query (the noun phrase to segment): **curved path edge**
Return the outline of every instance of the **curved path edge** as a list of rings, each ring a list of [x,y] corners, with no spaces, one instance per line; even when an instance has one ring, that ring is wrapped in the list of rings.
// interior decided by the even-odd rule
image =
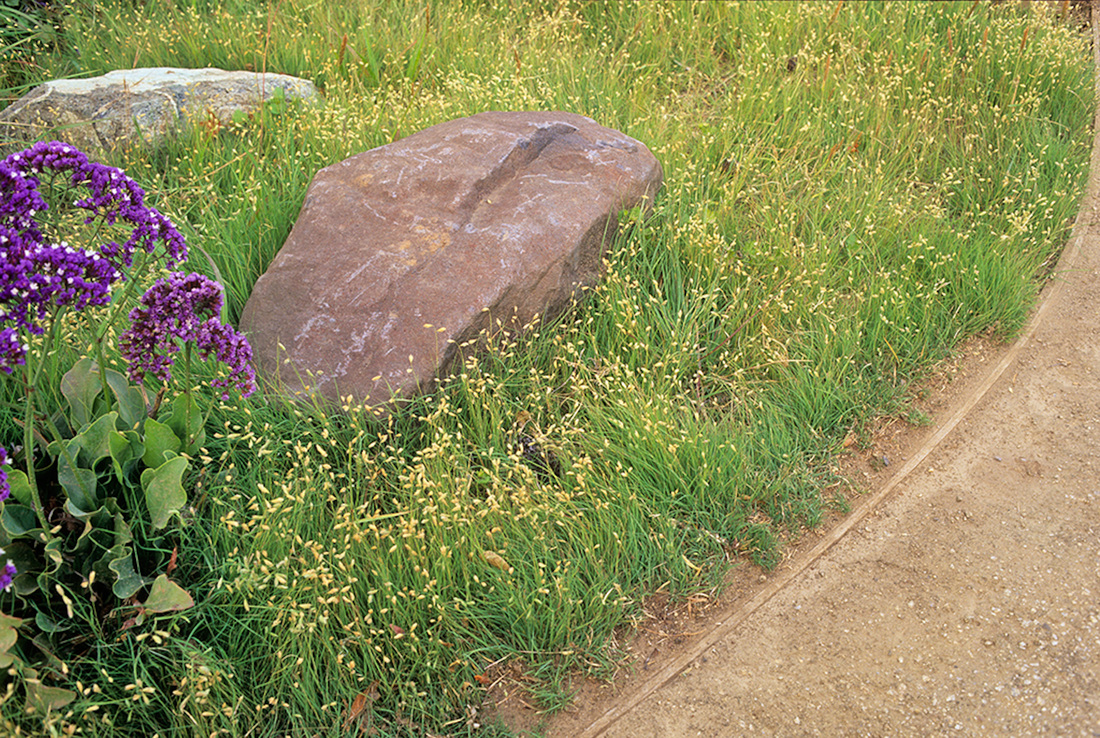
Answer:
[[[736,603],[725,611],[714,615],[710,629],[658,671],[628,693],[619,697],[613,705],[578,734],[578,738],[597,738],[703,657],[706,652],[731,635],[767,603],[801,577],[830,550],[870,515],[915,471],[972,412],[976,406],[1002,378],[1009,367],[1015,364],[1063,291],[1066,281],[1062,276],[1081,270],[1083,245],[1096,218],[1096,205],[1100,197],[1100,106],[1093,121],[1094,135],[1087,188],[1068,241],[1049,282],[1042,292],[1039,304],[1019,336],[1003,353],[980,382],[965,396],[958,399],[951,415],[899,469],[892,477],[853,512],[828,531],[813,548],[793,560],[750,599]],[[1093,5],[1091,23],[1097,96],[1100,101],[1100,31],[1097,27],[1099,10]]]

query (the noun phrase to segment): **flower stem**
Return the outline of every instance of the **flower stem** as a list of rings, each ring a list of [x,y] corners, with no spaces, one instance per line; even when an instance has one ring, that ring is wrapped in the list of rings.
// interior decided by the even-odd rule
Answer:
[[[25,371],[25,397],[26,401],[23,427],[24,435],[24,452],[26,460],[26,469],[32,502],[37,519],[45,534],[47,543],[51,538],[49,526],[41,500],[36,476],[34,452],[35,444],[34,430],[35,426],[35,395],[36,389],[32,381],[32,369],[29,355],[26,360]]]
[[[100,378],[101,388],[105,401],[109,407],[113,404],[109,385],[107,379],[107,367],[102,340],[96,339],[95,344],[97,359],[97,367]],[[72,430],[76,432],[77,428]]]
[[[184,391],[186,398],[186,416],[184,422],[184,432],[186,448],[190,448],[194,440],[191,436],[190,431],[190,426],[193,400],[191,367],[192,351],[192,341],[187,341],[184,348],[185,356],[185,386]]]
[[[137,287],[138,279],[149,263],[149,255],[145,252],[140,252],[136,255],[137,263],[136,267],[132,267],[127,275],[121,296],[117,297],[112,296],[107,319],[101,322],[95,333],[95,339],[97,346],[101,346],[107,332],[117,319],[120,311],[125,310],[130,301],[130,297]]]
[[[57,346],[57,335],[66,309],[62,306],[53,313],[47,335],[41,346],[41,354],[38,363],[34,364],[35,352],[29,349],[25,358],[24,375],[24,390],[26,401],[24,420],[24,451],[26,458],[26,469],[34,510],[47,542],[53,538],[41,498],[35,470],[35,431],[36,427],[35,408],[37,394],[47,361],[52,349]]]
[[[126,308],[137,285],[137,278],[145,269],[149,262],[149,255],[141,251],[137,256],[137,267],[131,269],[125,281],[125,285],[121,297],[112,298],[106,319],[98,323],[98,327],[90,314],[86,314],[92,327],[95,338],[94,342],[103,395],[105,400],[108,404],[112,403],[109,385],[106,376],[107,365],[104,348],[104,340],[108,331],[114,324],[120,312]]]

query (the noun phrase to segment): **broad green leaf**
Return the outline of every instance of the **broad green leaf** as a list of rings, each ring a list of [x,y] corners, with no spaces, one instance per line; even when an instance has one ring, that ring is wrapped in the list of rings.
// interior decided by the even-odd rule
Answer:
[[[44,633],[51,633],[62,632],[73,627],[72,623],[59,620],[39,610],[35,616],[35,623],[38,629]]]
[[[166,452],[176,453],[180,450],[181,444],[180,437],[170,425],[162,423],[154,419],[150,418],[145,421],[145,449],[142,459],[144,464],[152,470],[166,462]]]
[[[41,589],[38,582],[38,576],[31,574],[26,574],[22,572],[13,579],[12,588],[17,595],[24,597],[33,595]]]
[[[13,539],[30,534],[34,531],[41,531],[35,512],[31,507],[20,504],[5,502],[0,517],[0,524],[8,535]]]
[[[14,662],[15,656],[11,652],[18,638],[17,628],[21,626],[23,621],[20,619],[0,613],[0,669],[6,669]]]
[[[98,461],[110,455],[109,442],[109,434],[115,431],[118,414],[113,411],[100,417],[82,429],[73,440],[79,440],[79,453],[76,460],[83,468],[94,469]]]
[[[8,470],[8,480],[11,496],[23,504],[29,506],[33,505],[32,491],[26,473],[22,470],[16,469]]]
[[[130,383],[124,375],[116,371],[108,369],[106,373],[107,383],[116,400],[122,430],[135,430],[139,428],[147,415],[147,399],[142,389]]]
[[[43,564],[41,553],[36,548],[36,544],[26,539],[12,542],[4,547],[4,560],[10,559],[16,567],[19,572],[13,580],[12,588],[17,595],[24,596],[31,595],[39,589],[37,578]]]
[[[115,431],[108,436],[109,449],[115,474],[119,482],[125,483],[137,462],[144,455],[145,447],[138,432],[130,430],[122,433]]]
[[[57,457],[57,467],[58,481],[64,489],[68,498],[66,505],[74,515],[78,514],[85,514],[99,507],[99,502],[97,496],[97,476],[92,469],[71,465],[77,463],[80,447],[79,439],[73,439],[68,445],[68,454],[61,453]]]
[[[114,516],[114,546],[124,545],[130,543],[133,539],[130,527],[125,517],[113,499],[110,499],[107,506]]]
[[[93,556],[100,555],[114,542],[113,517],[106,507],[101,507],[83,518],[84,522],[84,528],[71,550],[76,556],[72,566],[85,574],[91,569]]]
[[[89,358],[82,358],[67,372],[63,375],[60,385],[61,391],[68,401],[71,411],[71,417],[74,427],[82,427],[90,422],[95,398],[102,388],[98,371],[94,361]]]
[[[114,513],[114,535],[113,544],[109,550],[92,565],[92,569],[102,581],[115,581],[113,588],[118,596],[125,598],[131,596],[147,582],[134,570],[130,543],[134,540],[129,525],[120,511],[116,509]],[[120,580],[123,584],[119,585]]]
[[[121,547],[123,553],[109,562],[108,567],[114,574],[116,579],[112,586],[112,590],[115,596],[125,601],[148,583],[134,568],[132,552],[129,546]]]
[[[74,691],[58,687],[44,686],[38,677],[37,670],[27,669],[24,673],[24,686],[26,694],[25,708],[27,712],[32,712],[45,715],[52,711],[60,710],[72,702],[78,696]]]
[[[70,499],[64,503],[65,511],[74,518],[80,521],[86,521],[88,517],[92,515],[98,510],[103,508],[97,508],[94,510],[86,510],[79,507]]]
[[[130,596],[147,583],[134,568],[131,545],[133,538],[129,525],[114,499],[110,498],[104,508],[113,514],[111,545],[106,552],[91,563],[90,567],[85,567],[84,574],[88,577],[89,571],[94,571],[101,581],[114,582],[112,588],[119,597],[125,598]]]
[[[187,502],[186,493],[181,484],[182,476],[189,464],[185,457],[175,457],[165,462],[155,469],[146,469],[141,476],[141,483],[145,494],[146,504],[155,530],[166,526],[170,517],[178,512]]]
[[[205,441],[205,433],[203,427],[203,414],[194,399],[184,394],[177,397],[172,403],[172,415],[165,421],[170,425],[182,442],[182,451],[190,455],[195,455],[202,447]]]
[[[161,574],[154,581],[149,595],[143,605],[148,612],[159,613],[189,609],[194,606],[194,601],[189,593],[177,584],[168,579],[167,575]]]

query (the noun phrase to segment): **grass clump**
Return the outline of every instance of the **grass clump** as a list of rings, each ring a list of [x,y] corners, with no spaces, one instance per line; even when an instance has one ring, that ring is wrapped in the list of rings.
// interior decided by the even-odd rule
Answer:
[[[659,589],[681,596],[714,589],[730,565],[748,559],[770,568],[779,560],[784,542],[844,500],[830,497],[831,463],[849,429],[879,413],[901,411],[909,382],[975,332],[1014,335],[1062,246],[1085,180],[1093,103],[1087,38],[1041,4],[929,3],[473,3],[163,2],[67,5],[55,47],[34,57],[40,79],[134,66],[215,66],[301,75],[323,87],[324,107],[275,106],[219,132],[200,128],[153,152],[122,154],[119,162],[212,260],[226,285],[233,320],[288,233],[316,169],[441,121],[490,109],[559,109],[582,113],[647,143],[665,166],[666,184],[651,215],[630,217],[608,255],[606,279],[565,316],[466,360],[439,390],[382,423],[350,406],[341,414],[256,400],[214,410],[193,487],[194,521],[181,533],[180,570],[197,602],[194,610],[157,619],[137,636],[98,646],[69,672],[82,696],[54,720],[94,735],[344,735],[361,728],[387,735],[483,733],[477,709],[500,664],[522,659],[552,707],[561,705],[561,677],[572,670],[608,676],[619,655],[610,644],[614,629],[642,617],[641,598]],[[26,720],[12,698],[0,708],[13,725]]]

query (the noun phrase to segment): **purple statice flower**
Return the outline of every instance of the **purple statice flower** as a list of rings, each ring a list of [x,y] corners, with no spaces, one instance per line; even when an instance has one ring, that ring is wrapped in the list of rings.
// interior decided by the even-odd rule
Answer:
[[[43,332],[37,323],[46,317],[50,306],[67,306],[80,310],[89,305],[101,305],[110,302],[111,285],[122,276],[109,259],[103,257],[98,251],[75,248],[64,241],[56,244],[36,244],[26,249],[23,256],[27,269],[20,281],[24,298],[15,304],[8,317],[37,334]]]
[[[18,330],[12,327],[0,329],[0,371],[11,374],[14,368],[25,363],[25,357],[28,347],[21,339]]]
[[[167,218],[144,203],[144,190],[120,169],[91,161],[75,147],[62,142],[37,142],[29,149],[10,156],[2,163],[30,180],[37,189],[39,175],[69,173],[68,182],[75,188],[83,188],[89,195],[77,200],[72,205],[89,212],[84,221],[86,225],[100,219],[108,226],[123,222],[132,227],[131,237],[121,247],[115,242],[108,242],[102,249],[103,255],[116,260],[116,267],[130,267],[135,249],[141,248],[151,253],[163,241],[169,267],[186,259],[187,251],[183,237]]]
[[[141,305],[130,313],[131,327],[121,336],[119,345],[123,356],[130,364],[129,376],[140,383],[148,373],[164,382],[170,381],[174,354],[178,353],[180,342],[193,341],[202,359],[213,357],[230,368],[228,378],[214,380],[214,386],[223,389],[222,399],[228,399],[227,389],[233,385],[247,397],[255,388],[251,349],[245,337],[232,328],[221,323],[218,317],[223,303],[221,288],[217,283],[200,274],[178,272],[158,281],[140,298]]]
[[[8,481],[7,472],[6,468],[11,462],[4,447],[0,447],[0,501],[7,499],[10,495],[10,485]]]
[[[6,160],[0,163],[0,223],[11,229],[14,234],[24,233],[26,237],[36,240],[41,238],[39,226],[34,216],[48,207],[38,190],[38,179],[25,177],[17,168],[12,166]]]
[[[89,161],[86,155],[67,143],[41,142],[0,162],[0,370],[10,373],[13,367],[25,362],[26,345],[15,332],[43,334],[42,322],[55,307],[70,307],[76,310],[109,302],[112,286],[126,278],[125,270],[133,264],[133,255],[139,248],[151,254],[162,244],[168,265],[175,265],[187,257],[185,240],[168,218],[144,204],[144,191],[120,169]],[[39,189],[46,178],[56,187],[59,182],[70,191],[85,191],[87,195],[70,203],[56,203],[59,209],[74,207],[85,212],[83,224],[129,227],[129,236],[122,245],[112,239],[92,248],[73,247],[63,240],[55,241],[46,235],[40,216],[50,208]]]
[[[230,368],[229,377],[216,378],[211,386],[222,390],[222,400],[229,400],[228,388],[234,387],[245,397],[250,396],[255,389],[255,373],[252,367],[252,349],[244,335],[213,317],[205,321],[200,327],[196,345],[199,349],[201,359],[208,359],[212,354],[215,359]]]
[[[12,561],[9,559],[0,571],[0,591],[7,590],[11,585],[14,578],[18,572]],[[0,548],[0,555],[3,555],[4,551]]]

